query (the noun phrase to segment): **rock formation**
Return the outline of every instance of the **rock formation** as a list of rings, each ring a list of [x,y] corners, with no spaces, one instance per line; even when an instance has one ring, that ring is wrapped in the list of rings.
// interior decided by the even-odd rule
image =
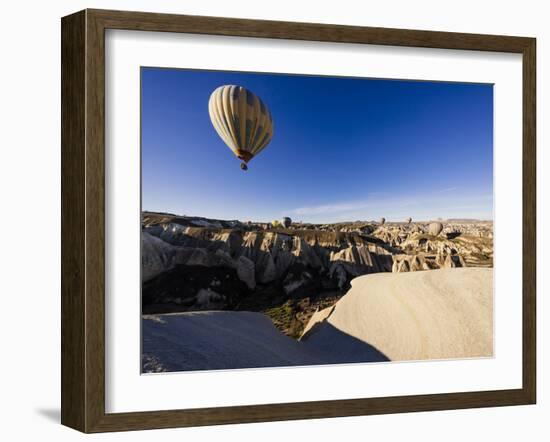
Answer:
[[[291,339],[278,331],[267,316],[258,312],[236,311],[213,311],[144,315],[142,319],[142,368],[144,372],[206,370],[347,363],[459,358],[490,357],[493,353],[493,318],[492,269],[450,269],[393,275],[388,273],[371,274],[354,279],[351,290],[332,305],[314,312],[299,340]],[[214,290],[201,290],[199,297],[204,304],[216,303]]]
[[[361,346],[369,344],[392,361],[458,358],[489,357],[493,355],[493,269],[470,268],[466,269],[445,269],[401,275],[377,274],[360,277],[353,280],[351,290],[333,306],[312,316],[301,339],[309,349],[330,353],[334,357],[339,356],[342,360],[351,359]]]
[[[289,229],[282,226],[275,228],[264,223],[232,221],[149,213],[142,215],[142,296],[144,313],[155,313],[212,309],[231,309],[273,312],[273,318],[280,317],[281,328],[294,335],[300,326],[291,325],[297,320],[304,326],[317,308],[338,299],[349,286],[351,280],[362,275],[385,272],[403,273],[460,267],[491,267],[493,255],[492,222],[447,221],[443,230],[436,236],[430,233],[430,223],[387,222],[382,225],[363,221],[319,225],[296,223]]]
[[[442,223],[438,222],[432,222],[428,227],[428,231],[430,235],[436,236],[440,234],[440,233],[443,229],[443,227]]]
[[[263,285],[281,282],[287,295],[311,285],[316,285],[321,278],[335,289],[345,289],[351,279],[359,275],[383,271],[391,271],[392,261],[390,252],[383,247],[357,234],[344,234],[328,232],[301,231],[291,234],[266,231],[244,231],[238,230],[185,227],[169,223],[161,226],[155,225],[142,230],[142,279],[145,284],[161,274],[182,266],[200,268],[224,268],[235,274],[238,279],[244,283],[249,290],[254,290],[258,284]]]

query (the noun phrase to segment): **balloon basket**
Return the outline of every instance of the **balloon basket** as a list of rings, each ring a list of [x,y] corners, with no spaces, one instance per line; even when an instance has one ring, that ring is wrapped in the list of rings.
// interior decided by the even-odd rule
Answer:
[[[241,162],[240,167],[243,171],[247,171],[248,170],[248,166],[244,163],[242,163]]]

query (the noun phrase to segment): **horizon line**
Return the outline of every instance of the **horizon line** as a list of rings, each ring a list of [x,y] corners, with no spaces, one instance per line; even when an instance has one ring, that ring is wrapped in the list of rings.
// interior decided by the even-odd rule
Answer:
[[[186,218],[199,218],[218,221],[233,221],[259,223],[269,223],[276,219],[280,219],[281,217],[268,220],[250,220],[242,221],[238,218],[229,219],[227,218],[216,218],[199,215],[192,215],[175,213],[173,212],[142,209],[141,214],[146,213],[172,216]],[[465,217],[449,217],[451,218],[434,217],[434,218],[414,220],[414,217],[411,223],[432,222],[449,222],[462,220],[467,221],[494,222],[493,217],[489,218]],[[379,223],[379,220],[373,219],[363,219],[351,220],[337,221],[315,222],[311,221],[295,220],[291,218],[293,223],[304,224],[312,224],[316,225],[321,224],[345,224],[368,223]],[[402,218],[398,220],[394,218],[390,219],[386,218],[384,223],[406,223]]]

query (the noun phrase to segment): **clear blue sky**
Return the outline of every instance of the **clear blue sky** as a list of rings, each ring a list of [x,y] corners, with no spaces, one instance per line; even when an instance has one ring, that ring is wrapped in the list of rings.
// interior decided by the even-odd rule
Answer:
[[[411,215],[416,220],[457,217],[492,219],[493,165],[493,85],[281,75],[142,68],[142,209],[213,218],[267,221],[286,215],[305,222],[329,222],[377,219],[382,216],[389,220],[400,220]],[[240,169],[238,160],[215,132],[208,115],[208,99],[213,90],[224,83],[244,86],[260,96],[271,110],[274,123],[274,137],[268,147],[249,163],[249,170],[245,172]]]

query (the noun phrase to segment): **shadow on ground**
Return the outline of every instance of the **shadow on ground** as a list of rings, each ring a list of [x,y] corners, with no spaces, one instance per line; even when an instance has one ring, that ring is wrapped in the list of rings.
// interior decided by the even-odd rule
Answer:
[[[311,366],[345,363],[390,361],[387,357],[376,348],[339,330],[326,321],[319,323],[310,331],[305,339],[297,341],[285,335],[276,329],[268,317],[260,313],[244,312],[210,311],[212,312],[201,312],[143,316],[142,329],[142,369],[144,373],[169,371],[185,371],[272,367]]]
[[[366,342],[356,338],[340,330],[325,320],[315,325],[302,339],[308,349],[317,351],[325,359],[327,364],[371,362],[386,362],[391,360],[387,356],[372,345]]]
[[[60,413],[61,415],[60,409],[56,408],[40,408],[35,410],[36,414],[40,415],[46,419],[56,423],[60,423]]]

